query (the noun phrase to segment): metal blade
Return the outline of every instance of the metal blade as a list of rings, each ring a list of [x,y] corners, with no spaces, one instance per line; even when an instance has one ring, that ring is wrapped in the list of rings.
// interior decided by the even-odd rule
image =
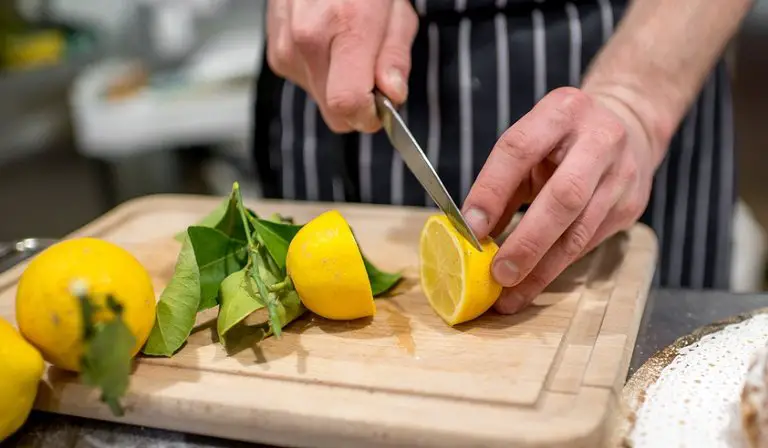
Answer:
[[[477,238],[467,224],[458,208],[423,151],[407,127],[391,101],[382,94],[374,91],[377,112],[388,135],[391,143],[400,154],[405,163],[433,200],[447,217],[459,233],[473,245],[477,250],[482,251],[482,247]]]

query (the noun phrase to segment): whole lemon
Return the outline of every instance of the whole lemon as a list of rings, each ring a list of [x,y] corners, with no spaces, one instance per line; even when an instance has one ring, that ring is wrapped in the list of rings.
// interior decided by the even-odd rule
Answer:
[[[27,419],[34,403],[38,388],[39,382],[43,375],[45,364],[41,354],[19,334],[11,324],[0,317],[0,442],[18,430]]]
[[[303,226],[292,240],[288,248],[286,261],[287,271],[303,304],[312,312],[327,319],[340,320],[350,320],[374,315],[376,310],[371,287],[360,250],[349,225],[338,211],[328,211],[315,218]]]
[[[137,341],[131,356],[135,356],[146,341],[154,324],[156,305],[155,295],[151,279],[147,271],[131,253],[121,247],[109,242],[94,238],[77,238],[59,242],[40,253],[32,260],[20,278],[16,295],[16,306],[17,320],[22,335],[40,351],[45,359],[57,367],[79,373],[83,348],[83,326],[80,300],[70,291],[75,282],[86,286],[89,297],[98,309],[94,317],[97,323],[113,319],[113,313],[106,308],[106,297],[111,294],[123,307],[123,319]]]

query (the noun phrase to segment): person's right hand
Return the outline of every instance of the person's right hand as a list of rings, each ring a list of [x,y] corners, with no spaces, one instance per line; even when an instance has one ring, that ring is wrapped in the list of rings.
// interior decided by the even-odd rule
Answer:
[[[267,15],[267,62],[275,73],[295,83],[309,93],[316,102],[325,121],[332,130],[339,133],[352,131],[373,132],[379,129],[380,123],[376,115],[373,93],[375,85],[397,105],[405,102],[407,95],[407,81],[411,66],[411,47],[418,28],[418,17],[408,0],[269,0]]]

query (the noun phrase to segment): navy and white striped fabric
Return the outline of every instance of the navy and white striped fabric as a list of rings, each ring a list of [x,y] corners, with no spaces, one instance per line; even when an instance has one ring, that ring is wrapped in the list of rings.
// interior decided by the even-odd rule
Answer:
[[[513,0],[414,0],[414,4],[422,20],[412,51],[412,71],[409,80],[409,99],[402,112],[418,141],[422,144],[454,199],[461,204],[498,137],[550,90],[566,85],[577,86],[590,62],[610,36],[626,8],[626,0],[541,1]],[[656,176],[651,200],[641,221],[654,227],[662,245],[657,282],[666,287],[727,288],[729,284],[732,221],[735,198],[732,112],[727,70],[722,61],[709,77],[701,93],[681,125]],[[266,197],[319,201],[336,201],[431,206],[431,201],[382,133],[336,135],[325,126],[314,101],[300,88],[275,76],[265,62],[258,82],[254,152],[262,190]]]

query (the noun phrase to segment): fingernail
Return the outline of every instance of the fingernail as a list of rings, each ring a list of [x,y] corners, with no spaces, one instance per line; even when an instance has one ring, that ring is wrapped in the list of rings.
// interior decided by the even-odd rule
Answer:
[[[482,234],[486,234],[488,225],[488,218],[485,212],[476,208],[471,208],[463,214],[466,221],[469,226],[475,233]]]
[[[387,74],[388,81],[390,85],[397,93],[399,97],[405,99],[408,93],[408,87],[403,76],[399,70],[395,69],[390,69]]]
[[[520,274],[518,267],[512,262],[508,260],[501,260],[494,263],[492,273],[496,281],[503,286],[508,287],[514,286],[518,282]]]
[[[500,298],[494,305],[494,309],[501,314],[514,314],[525,308],[526,302],[525,298],[517,292],[509,292]]]

